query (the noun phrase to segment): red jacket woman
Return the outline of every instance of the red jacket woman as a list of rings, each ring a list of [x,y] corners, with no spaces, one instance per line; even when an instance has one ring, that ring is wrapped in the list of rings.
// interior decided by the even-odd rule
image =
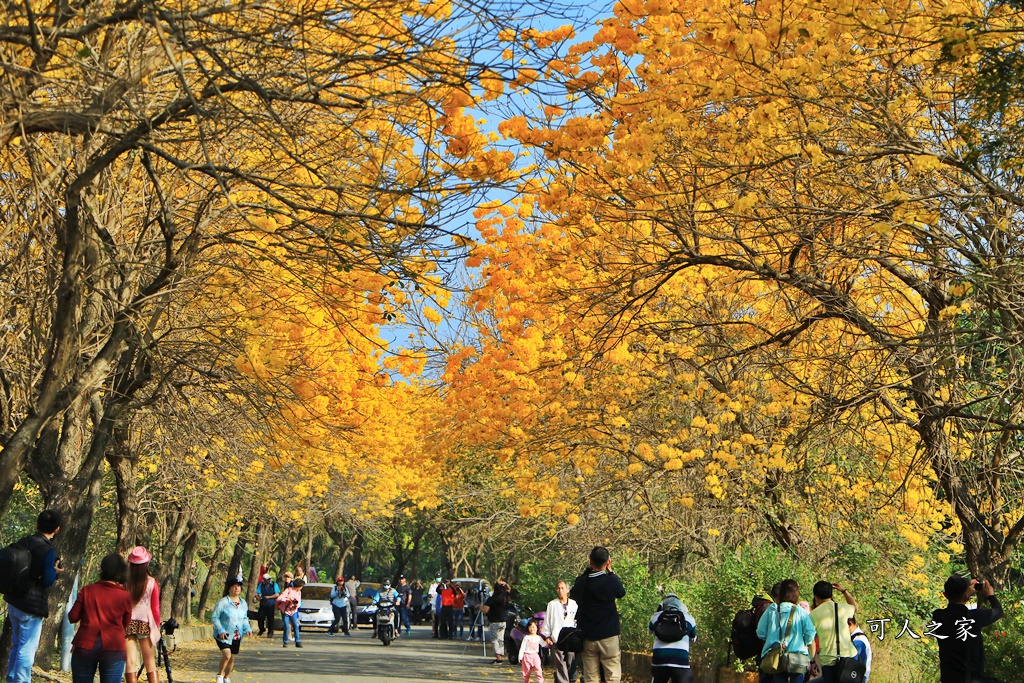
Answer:
[[[120,681],[125,670],[126,650],[125,630],[131,619],[132,606],[130,593],[119,584],[125,580],[127,565],[121,556],[115,553],[102,558],[100,570],[100,581],[83,587],[68,615],[69,622],[81,624],[74,638],[71,665],[73,681],[92,681],[98,668],[101,681]]]

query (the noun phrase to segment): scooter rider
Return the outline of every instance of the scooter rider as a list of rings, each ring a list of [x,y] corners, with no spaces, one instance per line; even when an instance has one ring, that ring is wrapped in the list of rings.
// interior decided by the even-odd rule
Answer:
[[[397,607],[399,596],[398,591],[392,587],[390,578],[385,578],[379,590],[373,598],[373,604],[378,604],[382,601],[391,601]],[[395,629],[395,636],[396,640],[400,636],[399,629]],[[373,639],[377,637],[376,627],[375,625],[372,635]]]

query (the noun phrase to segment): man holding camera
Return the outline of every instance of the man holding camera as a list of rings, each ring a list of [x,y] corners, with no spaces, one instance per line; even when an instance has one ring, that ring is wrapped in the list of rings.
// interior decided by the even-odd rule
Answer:
[[[838,680],[839,670],[837,666],[841,657],[856,658],[857,650],[853,643],[847,620],[855,616],[857,603],[850,591],[839,584],[822,580],[814,584],[812,609],[810,613],[810,619],[818,635],[818,656],[821,667],[821,680],[825,683],[833,683]],[[833,599],[835,591],[843,596],[844,603]]]
[[[944,585],[944,593],[949,603],[947,607],[933,611],[932,623],[928,625],[928,635],[933,635],[937,640],[939,655],[940,683],[961,683],[978,681],[997,682],[984,676],[984,649],[981,629],[995,622],[1003,616],[1003,610],[989,582],[953,575],[948,578]],[[977,609],[968,609],[967,604],[976,594],[979,604]],[[989,603],[989,608],[983,609],[979,603],[984,600]]]
[[[607,683],[619,683],[621,679],[621,668],[619,639],[621,628],[615,601],[625,596],[625,590],[619,577],[612,572],[609,551],[605,547],[597,546],[590,552],[588,568],[577,578],[569,595],[578,605],[577,624],[583,633],[584,643],[581,655],[585,681],[592,682],[603,680]],[[602,680],[601,673],[602,667],[606,675]]]
[[[8,604],[8,618],[12,625],[12,646],[7,668],[6,683],[31,683],[31,670],[39,643],[43,621],[49,616],[48,605],[48,590],[63,569],[51,541],[59,530],[61,523],[60,515],[55,510],[45,510],[37,517],[37,533],[19,540],[15,545],[28,550],[31,557],[31,585],[23,593],[6,595],[5,599]]]

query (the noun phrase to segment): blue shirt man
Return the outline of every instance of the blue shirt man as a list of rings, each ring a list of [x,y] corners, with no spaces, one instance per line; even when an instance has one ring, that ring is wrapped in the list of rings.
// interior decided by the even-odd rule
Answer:
[[[17,545],[28,550],[31,556],[32,585],[23,593],[6,595],[5,599],[8,604],[8,618],[12,625],[12,647],[7,667],[6,683],[31,683],[31,670],[39,643],[43,621],[49,616],[47,597],[48,590],[63,569],[56,558],[56,550],[50,542],[61,527],[61,517],[55,510],[45,510],[37,517],[37,534],[18,540]]]

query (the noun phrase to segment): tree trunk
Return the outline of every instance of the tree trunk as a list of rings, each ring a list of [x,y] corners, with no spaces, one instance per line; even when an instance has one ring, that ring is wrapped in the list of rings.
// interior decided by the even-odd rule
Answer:
[[[169,513],[169,522],[163,544],[157,557],[159,564],[155,569],[151,564],[150,572],[160,585],[161,597],[161,613],[169,613],[172,605],[173,592],[170,588],[174,575],[175,560],[178,549],[181,545],[187,532],[191,515],[181,509]]]
[[[242,564],[248,541],[246,535],[249,527],[244,527],[240,532],[236,541],[233,553],[227,569],[226,578],[233,578],[238,576],[241,570]]]
[[[353,549],[353,572],[359,581],[363,580],[363,557],[364,537],[361,531],[356,530],[352,545]]]
[[[13,635],[10,619],[5,616],[3,626],[2,632],[0,632],[0,662],[4,663],[8,662],[13,643],[12,639]],[[6,673],[6,667],[2,670]]]
[[[352,545],[352,541],[351,537],[346,537],[345,533],[337,526],[329,515],[324,515],[324,528],[329,538],[334,542],[338,549],[338,557],[335,568],[335,576],[345,576],[345,561],[351,550]]]
[[[959,462],[952,452],[943,419],[926,419],[921,421],[918,430],[928,458],[937,476],[938,483],[961,524],[968,570],[973,576],[990,581],[997,591],[1006,587],[1011,571],[1011,561],[1017,544],[1007,550],[1006,537],[986,522],[985,517],[978,507],[976,500],[961,475]]]
[[[220,575],[220,558],[227,545],[227,541],[219,541],[215,549],[207,564],[207,574],[204,580],[199,599],[196,612],[198,621],[205,621],[206,617],[206,609],[209,599],[211,588],[216,577]]]
[[[191,623],[191,605],[192,571],[198,539],[198,532],[192,531],[187,537],[184,542],[178,573],[176,578],[170,614],[180,622]]]
[[[134,547],[142,542],[140,512],[137,475],[137,459],[132,456],[126,431],[123,427],[115,429],[111,442],[112,448],[106,459],[114,476],[117,499],[117,552],[126,554]]]
[[[98,401],[81,400],[77,402],[49,427],[39,441],[29,461],[30,474],[39,486],[47,507],[59,510],[64,520],[60,531],[54,539],[57,555],[67,569],[49,590],[50,617],[43,622],[37,659],[41,666],[48,667],[52,659],[64,609],[72,587],[75,572],[80,566],[86,551],[95,509],[98,505],[102,489],[102,471],[103,453],[107,443],[102,430],[93,432],[91,445],[87,450],[84,442],[86,415],[92,406],[94,423],[99,423],[102,410]]]
[[[308,575],[310,567],[313,567],[312,560],[313,534],[312,525],[307,525],[306,527],[307,531],[307,550],[306,550],[304,567],[307,575],[302,578],[308,581],[310,580]]]
[[[246,591],[246,601],[251,605],[256,594],[256,589],[261,579],[260,569],[269,556],[270,546],[272,542],[272,529],[266,522],[260,521],[257,526],[256,539],[251,568],[247,582]]]
[[[284,545],[278,574],[279,576],[286,571],[291,571],[294,549],[295,546],[294,541],[293,529],[287,528],[283,531],[285,532]]]

